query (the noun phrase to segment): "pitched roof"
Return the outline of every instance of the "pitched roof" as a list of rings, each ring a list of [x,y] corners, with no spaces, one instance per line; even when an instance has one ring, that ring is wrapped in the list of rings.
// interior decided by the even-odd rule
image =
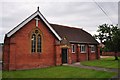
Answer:
[[[61,38],[67,37],[67,38],[69,42],[78,43],[85,43],[98,44],[98,43],[92,36],[92,35],[85,31],[83,29],[70,27],[61,25],[54,24],[50,24],[57,33],[58,34],[59,34]]]
[[[87,32],[81,29],[75,28],[73,28],[65,26],[54,24],[50,24],[40,12],[39,9],[29,17],[22,22],[17,26],[5,35],[7,35],[7,37],[13,36],[12,35],[16,32],[26,24],[37,16],[39,16],[47,26],[52,32],[56,37],[58,40],[62,40],[63,37],[68,37],[66,38],[70,41],[68,42],[81,43],[87,43],[98,44],[98,42]]]
[[[37,16],[39,16],[47,26],[53,33],[58,39],[59,40],[61,40],[61,38],[56,32],[50,25],[48,22],[40,12],[38,9],[36,12],[31,15],[31,16],[26,19],[13,29],[5,35],[7,35],[7,37],[9,37],[19,30],[21,28],[30,21]]]

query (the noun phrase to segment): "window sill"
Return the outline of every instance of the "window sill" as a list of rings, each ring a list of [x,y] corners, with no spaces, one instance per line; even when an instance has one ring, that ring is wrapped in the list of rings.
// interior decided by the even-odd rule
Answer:
[[[79,52],[82,53],[87,53],[85,52]]]
[[[30,54],[41,54],[41,52],[33,52]]]
[[[95,51],[91,51],[91,53],[95,53]]]
[[[71,52],[74,54],[76,52]]]

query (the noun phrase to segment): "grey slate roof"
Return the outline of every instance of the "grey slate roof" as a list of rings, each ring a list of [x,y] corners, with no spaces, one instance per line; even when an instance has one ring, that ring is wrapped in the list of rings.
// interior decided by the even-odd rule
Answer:
[[[70,27],[61,25],[54,24],[50,24],[51,26],[57,33],[61,38],[67,37],[67,38],[69,42],[80,43],[85,43],[94,44],[98,44],[98,42],[94,39],[92,35],[85,31],[83,29]]]

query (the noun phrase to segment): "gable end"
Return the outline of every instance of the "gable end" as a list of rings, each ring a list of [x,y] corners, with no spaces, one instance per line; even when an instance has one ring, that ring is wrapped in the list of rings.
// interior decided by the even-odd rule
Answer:
[[[58,39],[59,40],[63,40],[61,38],[56,32],[50,25],[48,22],[40,12],[40,11],[37,10],[36,12],[31,15],[31,16],[26,19],[13,29],[9,32],[7,33],[7,37],[10,37],[11,36],[21,28],[35,17],[38,16],[39,16],[48,27]]]

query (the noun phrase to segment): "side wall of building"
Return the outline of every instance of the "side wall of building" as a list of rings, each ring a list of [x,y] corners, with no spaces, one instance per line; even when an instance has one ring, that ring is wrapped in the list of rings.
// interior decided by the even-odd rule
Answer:
[[[9,46],[10,42],[10,39],[5,36],[3,49],[3,53],[2,57],[3,65],[2,63],[3,68],[1,69],[5,70],[9,70],[9,58],[10,48],[10,44]]]
[[[91,52],[91,47],[89,45],[85,44],[84,44],[86,48],[86,50],[83,54],[81,51],[81,46],[80,48],[81,44],[73,44],[76,46],[76,50],[75,53],[71,53],[72,55],[72,63],[77,62],[83,61],[92,60],[99,59],[100,54],[99,56],[99,50],[97,46],[98,45],[94,45],[95,47],[95,52]],[[83,45],[83,44],[82,43],[82,45]]]
[[[34,29],[36,29],[35,23],[35,19],[31,20],[30,22],[23,26],[23,27],[10,37],[10,46],[9,44],[10,48],[9,53],[7,52],[6,47],[8,47],[6,44],[4,47],[4,55],[10,54],[9,58],[9,71],[10,70],[26,69],[37,68],[41,67],[54,66],[55,64],[55,39],[56,39],[53,34],[43,22],[42,20],[39,20],[38,27],[40,31],[42,36],[41,35],[42,39],[42,52],[40,53],[32,53],[31,50],[31,34]],[[8,56],[4,57],[4,63],[6,63],[6,61],[8,57],[6,57]],[[5,43],[7,40],[6,38]],[[8,67],[6,68],[4,69],[7,69]]]

